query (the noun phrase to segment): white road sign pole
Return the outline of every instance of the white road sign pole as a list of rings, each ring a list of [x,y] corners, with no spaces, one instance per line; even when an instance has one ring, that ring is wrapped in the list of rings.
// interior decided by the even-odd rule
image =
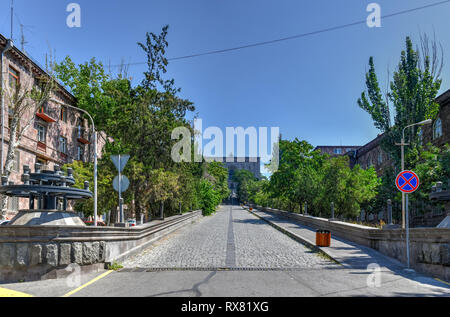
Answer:
[[[120,219],[120,223],[124,223],[123,205],[122,204],[122,193],[121,175],[121,171],[119,167],[119,205]],[[121,155],[119,155],[119,166],[121,166]]]
[[[119,176],[114,179],[113,185],[115,189],[119,192],[119,218],[120,223],[124,223],[125,222],[124,218],[123,205],[122,192],[127,190],[129,185],[129,181],[125,176],[122,180],[122,172],[124,169],[130,158],[130,156],[128,155],[114,155],[110,157],[119,172]]]

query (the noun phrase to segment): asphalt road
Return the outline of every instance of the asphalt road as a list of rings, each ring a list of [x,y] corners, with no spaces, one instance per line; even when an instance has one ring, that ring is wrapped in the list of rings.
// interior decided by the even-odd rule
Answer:
[[[17,291],[36,296],[58,296],[69,295],[75,297],[109,296],[132,297],[157,297],[161,296],[180,297],[289,297],[306,296],[310,297],[343,296],[450,296],[450,288],[441,283],[421,283],[416,280],[407,278],[402,273],[382,268],[375,276],[373,271],[346,268],[316,254],[241,208],[224,207],[214,216],[203,218],[193,225],[180,229],[159,241],[146,251],[126,261],[123,270],[105,274],[97,273],[84,276],[80,282],[81,287],[73,287],[64,280],[46,281],[9,285],[0,285],[0,288]]]

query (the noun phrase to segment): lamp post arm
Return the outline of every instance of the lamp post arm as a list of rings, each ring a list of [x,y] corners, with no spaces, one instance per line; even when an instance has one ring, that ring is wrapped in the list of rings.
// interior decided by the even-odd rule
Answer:
[[[67,104],[52,98],[50,101],[54,102],[67,107],[81,112],[87,115],[89,118],[92,124],[93,133],[94,137],[94,226],[97,226],[97,217],[98,211],[97,207],[98,203],[98,170],[97,143],[97,136],[95,128],[95,123],[92,117],[86,110]]]

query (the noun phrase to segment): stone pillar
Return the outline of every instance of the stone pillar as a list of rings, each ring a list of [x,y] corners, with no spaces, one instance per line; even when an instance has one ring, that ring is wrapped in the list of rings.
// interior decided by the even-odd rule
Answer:
[[[393,224],[392,213],[392,201],[389,199],[387,202],[387,206],[388,220],[388,224],[391,225]]]

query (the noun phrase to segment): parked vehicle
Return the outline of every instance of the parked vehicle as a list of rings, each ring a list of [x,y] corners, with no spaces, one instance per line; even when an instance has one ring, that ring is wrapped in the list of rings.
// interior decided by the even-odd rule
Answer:
[[[127,221],[129,225],[129,227],[136,227],[137,225],[137,221],[134,219],[130,219]]]
[[[8,220],[2,220],[4,221],[0,221],[0,226],[5,226],[9,224],[11,222]]]

